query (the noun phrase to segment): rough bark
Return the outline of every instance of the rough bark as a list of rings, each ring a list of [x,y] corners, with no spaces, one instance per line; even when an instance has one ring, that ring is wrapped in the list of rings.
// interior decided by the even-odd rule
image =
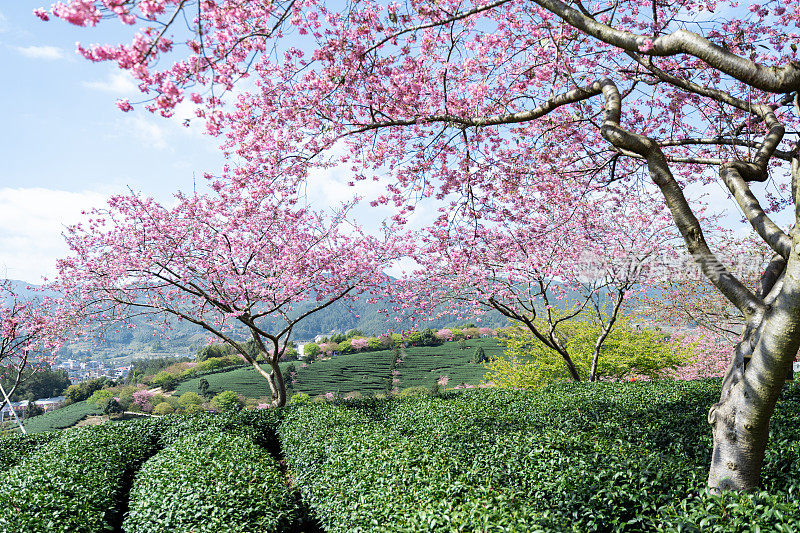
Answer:
[[[285,406],[287,399],[286,388],[282,373],[279,367],[279,362],[276,356],[270,363],[272,369],[270,381],[271,388],[273,388],[273,396],[272,407],[281,407]]]
[[[279,365],[279,361],[285,350],[286,346],[280,349],[277,337],[270,336],[273,346],[272,355],[267,355],[268,362],[270,365],[270,371],[265,371],[258,362],[243,350],[239,350],[260,375],[266,379],[270,388],[272,398],[271,407],[283,407],[286,403],[287,399],[285,383]],[[260,333],[257,327],[253,323],[250,326],[252,336],[260,352],[267,354],[267,350]]]

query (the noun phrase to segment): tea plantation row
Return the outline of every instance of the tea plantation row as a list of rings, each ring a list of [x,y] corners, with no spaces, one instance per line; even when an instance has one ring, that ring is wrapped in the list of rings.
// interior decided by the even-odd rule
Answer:
[[[377,532],[462,531],[800,531],[799,471],[800,457],[800,386],[788,384],[774,417],[770,450],[764,466],[764,493],[715,497],[703,490],[711,444],[705,413],[720,393],[715,381],[556,386],[536,393],[485,389],[447,395],[299,404],[277,411],[258,411],[227,415],[201,414],[132,421],[0,442],[0,532],[128,531],[132,532],[279,531]]]
[[[391,373],[395,352],[391,349],[372,352],[342,355],[303,366],[301,362],[281,363],[283,369],[292,364],[295,369],[297,382],[287,390],[290,395],[302,392],[313,396],[330,392],[344,394],[356,391],[364,395],[386,392],[393,377]],[[478,386],[487,371],[482,365],[472,362],[477,347],[481,347],[489,357],[502,354],[503,348],[495,338],[482,339],[472,339],[465,342],[462,350],[456,342],[450,342],[437,346],[404,348],[403,363],[398,366],[400,383],[396,386],[401,389],[415,386],[429,387],[444,374],[450,378],[450,387],[463,382]],[[215,394],[229,389],[250,398],[258,398],[270,395],[268,387],[262,377],[249,368],[241,368],[202,377],[209,383],[209,393]],[[199,384],[201,377],[184,380],[176,387],[176,394],[187,392],[200,393]]]

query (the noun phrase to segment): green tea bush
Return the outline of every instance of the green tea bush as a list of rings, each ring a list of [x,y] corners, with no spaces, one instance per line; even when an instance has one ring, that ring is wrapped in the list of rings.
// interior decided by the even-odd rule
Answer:
[[[277,437],[277,428],[282,415],[282,411],[273,409],[219,413],[202,412],[182,415],[170,415],[157,420],[163,424],[163,430],[160,435],[160,443],[165,446],[171,445],[185,436],[206,431],[214,431],[222,433],[235,433],[245,435],[258,445],[268,450],[276,456],[280,447]]]
[[[696,501],[706,475],[711,442],[706,419],[707,408],[719,397],[718,383],[704,382],[615,383],[555,386],[539,392],[480,390],[446,394],[443,398],[417,397],[400,400],[301,405],[287,410],[280,431],[290,471],[308,504],[327,531],[651,531],[668,521],[669,507],[679,500]]]
[[[70,430],[29,456],[3,475],[0,487],[0,531],[34,533],[74,533],[113,530],[120,520],[129,481],[136,468],[156,450],[158,425],[153,424],[111,424]]]
[[[716,495],[704,488],[693,498],[680,501],[667,508],[663,522],[652,530],[660,532],[715,533],[739,532],[746,533],[792,533],[800,531],[800,501],[798,497],[799,485],[794,483],[787,493],[771,493],[764,491],[757,491],[752,493]]]
[[[17,434],[0,437],[0,471],[6,470],[14,466],[18,463],[25,457],[33,452],[43,445],[58,437],[60,433],[40,433],[36,434]]]
[[[129,513],[123,525],[125,531],[141,533],[212,533],[257,533],[282,530],[295,520],[297,514],[293,497],[285,484],[276,462],[246,436],[208,431],[182,437],[146,462],[137,475],[131,492]]]
[[[25,427],[29,433],[34,433],[47,432],[70,427],[74,425],[85,417],[95,415],[102,415],[104,410],[99,406],[85,401],[81,401],[46,413],[25,421]]]

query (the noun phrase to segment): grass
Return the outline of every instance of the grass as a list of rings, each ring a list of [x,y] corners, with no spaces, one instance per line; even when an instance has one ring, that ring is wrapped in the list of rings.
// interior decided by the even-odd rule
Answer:
[[[391,386],[391,365],[395,355],[393,350],[378,351],[337,356],[327,360],[321,360],[302,368],[300,362],[294,362],[297,382],[286,391],[290,395],[302,392],[313,396],[330,392],[345,394],[352,392],[370,394],[386,392]],[[397,366],[400,376],[399,389],[415,386],[431,386],[440,376],[447,375],[450,379],[450,386],[463,383],[478,385],[486,372],[483,366],[469,361],[474,358],[476,347],[482,347],[488,356],[502,355],[502,348],[496,339],[475,339],[466,341],[466,348],[462,350],[455,341],[432,347],[413,347],[405,349],[402,363]],[[210,394],[231,390],[249,398],[270,397],[269,388],[265,380],[250,367],[193,378],[182,382],[175,389],[178,395],[188,392],[200,392],[198,385],[201,378],[208,381]],[[290,363],[281,363],[281,368],[285,369]]]

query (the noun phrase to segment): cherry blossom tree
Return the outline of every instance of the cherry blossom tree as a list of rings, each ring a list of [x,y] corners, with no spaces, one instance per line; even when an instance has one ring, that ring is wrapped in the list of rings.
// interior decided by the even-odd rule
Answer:
[[[0,378],[6,378],[11,385],[0,398],[0,409],[4,408],[7,402],[6,393],[10,399],[25,377],[25,371],[46,366],[52,362],[54,352],[62,345],[70,327],[65,315],[61,321],[53,312],[53,299],[35,293],[25,300],[14,291],[10,280],[1,280],[0,285]]]
[[[351,346],[354,350],[359,351],[365,349],[369,347],[369,339],[365,338],[353,338],[351,341]]]
[[[287,348],[294,325],[338,301],[348,301],[360,296],[374,298],[365,291],[383,289],[389,278],[382,272],[400,249],[393,238],[381,240],[348,225],[343,212],[327,217],[289,202],[235,194],[216,196],[178,196],[175,207],[166,207],[151,199],[133,195],[112,197],[107,208],[93,211],[87,223],[71,227],[65,238],[73,254],[59,261],[59,275],[53,286],[64,294],[66,303],[79,311],[89,324],[101,325],[126,321],[140,315],[163,320],[168,317],[193,323],[234,348],[268,382],[275,406],[285,405],[286,390],[278,363]],[[240,339],[242,333],[249,335],[266,360],[266,369],[261,366]]]
[[[611,202],[575,201],[576,208],[565,212],[527,213],[523,211],[483,224],[473,219],[466,225],[441,224],[432,230],[416,260],[424,266],[411,278],[408,298],[424,294],[424,301],[417,300],[416,309],[433,310],[443,302],[451,302],[450,312],[464,314],[467,310],[477,314],[493,308],[523,328],[527,328],[536,340],[560,356],[572,380],[598,381],[598,362],[604,345],[625,309],[627,301],[646,284],[665,274],[677,258],[668,243],[675,238],[666,215],[659,205],[643,206],[623,199]],[[595,341],[588,375],[581,375],[562,334],[564,326],[572,322],[590,322],[596,325],[598,333]]]
[[[145,95],[144,108],[169,116],[180,102],[190,102],[211,134],[225,135],[225,149],[243,161],[226,172],[225,182],[236,187],[294,189],[312,167],[343,163],[353,168],[354,181],[383,174],[390,185],[378,202],[394,202],[406,215],[423,199],[440,199],[445,210],[457,202],[478,214],[522,190],[528,213],[559,206],[567,211],[577,191],[616,190],[617,194],[661,196],[688,250],[710,282],[745,318],[745,327],[724,378],[721,397],[709,414],[715,442],[708,483],[718,489],[746,490],[759,485],[771,414],[800,339],[800,229],[782,229],[770,215],[782,206],[795,205],[797,223],[800,170],[796,133],[800,114],[800,64],[797,53],[800,7],[795,0],[756,2],[689,0],[684,2],[593,0],[454,0],[381,4],[370,0],[327,4],[320,0],[202,0],[68,0],[36,13],[43,19],[53,16],[90,27],[109,17],[144,25],[129,44],[117,43],[78,48],[86,58],[113,61],[136,77]],[[715,182],[724,186],[736,206],[776,255],[762,274],[758,293],[754,293],[721,261],[697,216],[696,206],[686,192],[688,186],[708,187]],[[256,81],[232,102],[222,94],[248,75]],[[119,107],[128,111],[135,105],[123,100]]]

